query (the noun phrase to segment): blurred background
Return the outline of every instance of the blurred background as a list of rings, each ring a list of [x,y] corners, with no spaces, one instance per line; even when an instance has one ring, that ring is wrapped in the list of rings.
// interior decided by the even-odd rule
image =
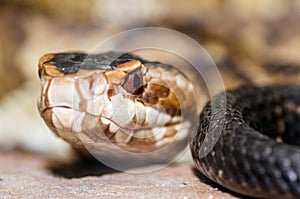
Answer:
[[[40,90],[40,86],[37,71],[37,62],[42,55],[49,52],[76,51],[90,51],[103,40],[116,33],[133,28],[149,26],[164,27],[179,31],[191,37],[203,45],[219,68],[226,88],[233,88],[243,84],[253,84],[260,85],[291,82],[298,82],[300,78],[300,2],[296,0],[285,1],[257,0],[248,1],[232,0],[214,0],[206,1],[188,0],[149,0],[145,1],[131,0],[118,1],[114,0],[42,0],[0,0],[0,150],[12,150],[19,149],[41,153],[55,159],[67,159],[71,153],[69,146],[52,134],[40,118],[36,106]]]

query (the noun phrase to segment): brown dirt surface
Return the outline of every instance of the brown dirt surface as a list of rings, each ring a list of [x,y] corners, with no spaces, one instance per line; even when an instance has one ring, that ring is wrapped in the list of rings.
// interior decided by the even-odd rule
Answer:
[[[66,165],[58,164],[40,155],[29,153],[11,151],[9,152],[0,152],[0,199],[23,198],[201,198],[205,199],[222,198],[232,199],[237,197],[221,191],[202,177],[197,174],[192,165],[188,164],[171,165],[158,171],[140,174],[136,174],[125,172],[119,172],[95,163],[74,163]]]

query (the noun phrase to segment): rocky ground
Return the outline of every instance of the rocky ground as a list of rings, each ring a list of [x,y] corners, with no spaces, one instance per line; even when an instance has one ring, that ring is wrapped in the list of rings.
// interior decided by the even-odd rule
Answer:
[[[217,199],[233,199],[238,197],[222,191],[217,187],[204,178],[199,175],[190,163],[175,164],[154,172],[139,174],[115,171],[102,165],[94,163],[82,163],[77,162],[65,164],[60,164],[37,154],[14,151],[8,152],[0,152],[0,199],[28,198],[121,198],[177,198],[186,199],[190,198]]]

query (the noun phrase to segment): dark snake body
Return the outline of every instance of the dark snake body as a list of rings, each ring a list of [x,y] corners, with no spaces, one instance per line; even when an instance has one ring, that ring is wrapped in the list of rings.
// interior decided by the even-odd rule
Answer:
[[[204,175],[213,181],[235,192],[250,196],[265,198],[300,198],[300,91],[300,86],[294,85],[282,85],[278,86],[259,87],[249,86],[239,88],[226,93],[226,104],[222,95],[216,96],[213,100],[217,108],[212,110],[212,104],[208,103],[204,108],[200,117],[199,125],[197,134],[193,140],[191,146],[192,155],[198,170]],[[216,133],[209,127],[220,125],[220,121],[224,121],[224,126],[222,126],[222,133],[220,137],[215,137],[217,143],[209,153],[203,157],[201,155],[201,146],[204,144],[205,136]],[[225,111],[224,115],[220,116],[220,109]]]

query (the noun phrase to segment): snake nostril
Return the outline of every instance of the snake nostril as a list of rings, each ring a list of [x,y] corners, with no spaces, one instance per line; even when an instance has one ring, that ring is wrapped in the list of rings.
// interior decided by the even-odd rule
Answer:
[[[110,99],[111,97],[114,93],[114,89],[109,89],[107,93],[108,98]]]

